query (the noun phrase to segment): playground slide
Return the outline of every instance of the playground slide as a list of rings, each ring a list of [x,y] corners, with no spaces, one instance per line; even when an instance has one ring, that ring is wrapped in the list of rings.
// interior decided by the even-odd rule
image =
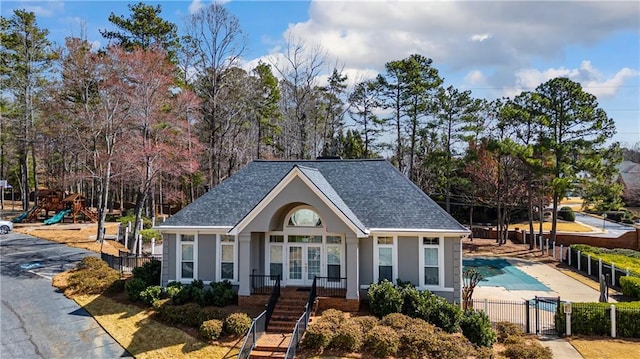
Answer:
[[[23,212],[20,216],[16,217],[11,221],[14,223],[20,223],[33,211],[38,207],[36,205],[29,210],[25,212]]]
[[[66,209],[59,212],[52,217],[44,221],[45,226],[46,225],[49,225],[54,224],[59,222],[63,219],[65,215],[66,215],[71,211],[68,209]]]

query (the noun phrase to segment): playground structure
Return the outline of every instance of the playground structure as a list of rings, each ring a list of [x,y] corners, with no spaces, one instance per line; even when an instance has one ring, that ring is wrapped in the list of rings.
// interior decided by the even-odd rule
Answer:
[[[65,196],[63,192],[55,190],[41,190],[36,194],[37,200],[37,205],[13,219],[13,223],[30,222],[36,222],[44,210],[45,224],[52,224],[60,222],[68,215],[71,215],[73,223],[77,223],[78,217],[81,213],[84,217],[84,219],[93,222],[97,222],[97,215],[86,206],[86,198],[80,194],[76,193]],[[55,214],[49,219],[49,213],[53,211]]]

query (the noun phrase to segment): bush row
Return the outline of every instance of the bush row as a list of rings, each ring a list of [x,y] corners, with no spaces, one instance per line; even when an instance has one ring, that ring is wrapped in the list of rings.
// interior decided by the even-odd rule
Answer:
[[[571,324],[571,330],[572,334],[607,336],[611,334],[611,303],[572,303]],[[640,338],[640,302],[629,302],[627,303],[616,303],[616,334],[621,337],[636,338]],[[564,311],[564,306],[558,306],[555,317],[556,327],[560,335],[564,335],[566,330],[566,315]]]
[[[214,340],[219,338],[223,334],[229,335],[235,337],[244,336],[250,328],[252,321],[246,313],[233,313],[223,320],[217,319],[212,319],[204,321],[199,327],[199,331],[202,337],[208,340]]]
[[[234,295],[231,283],[225,280],[221,282],[213,283],[205,287],[204,283],[200,280],[194,280],[191,284],[184,285],[178,282],[169,283],[165,288],[158,286],[149,286],[142,278],[137,278],[134,273],[134,278],[128,281],[125,286],[129,299],[134,302],[142,300],[146,305],[152,305],[156,300],[163,299],[171,299],[172,303],[178,305],[184,304],[190,302],[194,302],[202,306],[212,306],[223,307],[233,303]]]
[[[106,262],[99,258],[93,257],[84,257],[81,261],[67,279],[67,286],[64,291],[69,294],[99,294],[108,291],[119,291],[124,287],[124,282],[120,278],[120,273],[114,269],[110,268]]]
[[[413,318],[418,318],[434,325],[448,333],[453,333],[461,331],[474,345],[490,347],[495,341],[495,335],[488,317],[483,313],[470,311],[464,314],[458,305],[448,303],[445,299],[434,294],[429,291],[419,291],[409,283],[399,281],[399,285],[395,286],[386,280],[376,284],[372,284],[368,291],[370,311],[379,318],[394,313],[401,313]]]
[[[305,334],[302,345],[306,348],[322,351],[326,349],[339,350],[350,352],[364,352],[376,357],[383,357],[396,356],[410,358],[458,358],[476,354],[475,349],[468,340],[458,334],[449,334],[421,319],[411,317],[398,313],[391,313],[379,320],[372,316],[353,317],[347,318],[344,313],[334,309],[329,309],[324,312],[318,321],[311,325]]]
[[[585,255],[590,255],[594,260],[602,259],[603,263],[609,263],[607,264],[615,263],[616,268],[623,270],[628,268],[634,276],[640,276],[640,251],[636,251],[629,249],[612,249],[602,248],[581,244],[575,244],[570,246],[572,251],[579,251]]]
[[[620,277],[620,285],[622,289],[623,294],[627,296],[636,300],[640,300],[640,278],[636,277],[628,276]]]

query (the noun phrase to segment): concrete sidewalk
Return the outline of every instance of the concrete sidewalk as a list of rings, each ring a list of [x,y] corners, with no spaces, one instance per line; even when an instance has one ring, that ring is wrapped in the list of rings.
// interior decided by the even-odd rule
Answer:
[[[555,337],[541,336],[538,338],[542,346],[550,348],[553,354],[553,358],[560,359],[581,359],[583,358],[577,350],[568,342],[561,338]]]

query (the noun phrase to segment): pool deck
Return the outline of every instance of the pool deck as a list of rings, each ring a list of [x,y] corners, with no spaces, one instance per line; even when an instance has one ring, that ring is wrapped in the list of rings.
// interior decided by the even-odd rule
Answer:
[[[474,291],[473,298],[478,299],[517,300],[531,299],[536,296],[553,297],[559,296],[561,300],[575,302],[598,302],[600,295],[599,291],[593,288],[591,283],[587,284],[585,281],[593,281],[589,279],[579,280],[578,276],[567,275],[572,271],[559,270],[547,264],[535,261],[512,258],[501,257],[526,274],[536,279],[550,289],[550,291],[528,290],[509,290],[500,286],[477,286]],[[609,302],[616,302],[613,298],[609,297]],[[474,257],[465,257],[465,259],[470,259]]]

